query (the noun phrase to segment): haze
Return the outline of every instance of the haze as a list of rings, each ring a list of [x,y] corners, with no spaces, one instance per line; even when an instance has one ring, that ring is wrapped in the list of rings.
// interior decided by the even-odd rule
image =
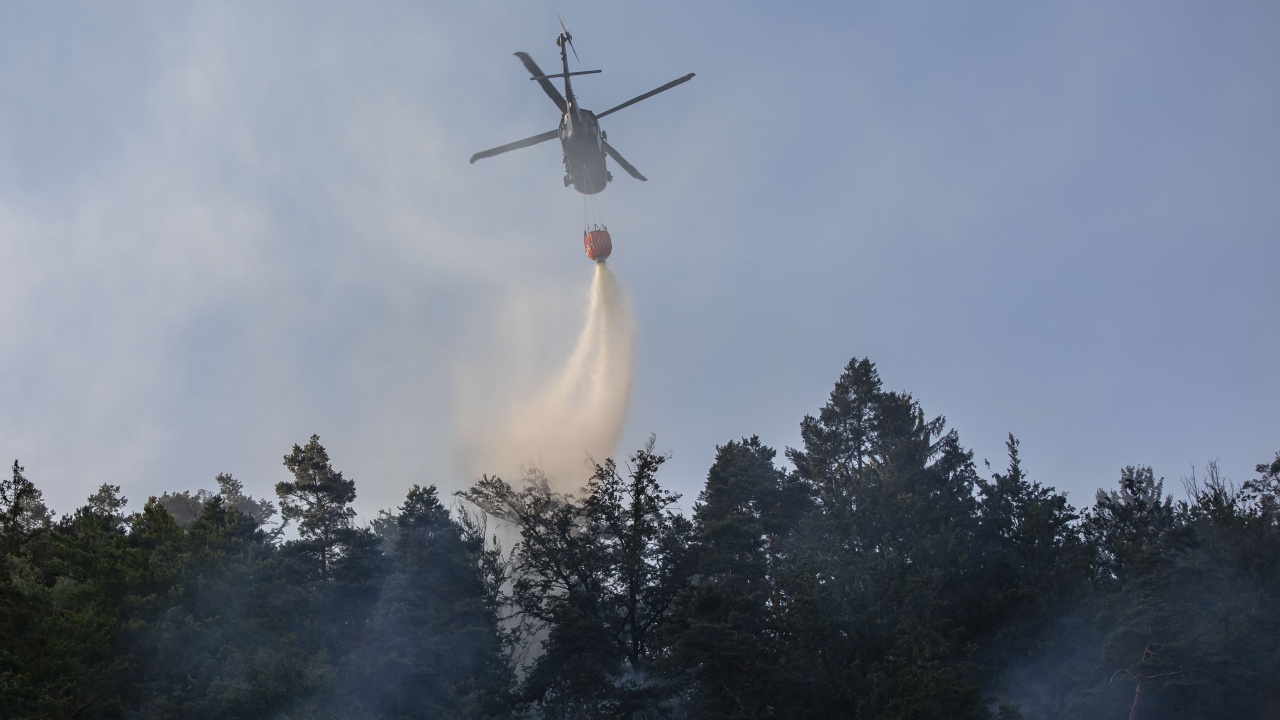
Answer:
[[[511,55],[520,49],[553,66],[558,12],[570,26],[584,67],[605,71],[574,84],[586,108],[602,109],[691,71],[694,81],[605,119],[610,142],[650,179],[642,184],[620,173],[599,199],[616,248],[609,263],[630,292],[636,326],[633,397],[617,448],[625,454],[656,432],[658,449],[673,454],[662,479],[691,505],[719,443],[754,433],[774,448],[799,445],[798,422],[819,408],[850,357],[871,358],[889,389],[905,390],[959,431],[962,443],[999,468],[1007,431],[1019,436],[1025,470],[1084,505],[1127,464],[1147,464],[1172,481],[1213,459],[1237,482],[1280,449],[1280,293],[1274,275],[1280,263],[1280,7],[1273,3],[813,4],[802,10],[754,3],[651,3],[629,8],[585,4],[223,3],[6,4],[0,12],[0,452],[21,461],[53,510],[70,512],[104,481],[121,485],[133,510],[161,491],[212,487],[217,472],[232,472],[253,496],[270,496],[290,447],[318,433],[338,469],[356,480],[365,517],[399,502],[412,482],[459,490],[475,479],[457,429],[465,370],[483,366],[500,383],[536,387],[565,363],[584,321],[593,269],[581,251],[582,197],[562,187],[559,150],[553,142],[468,166],[470,153],[555,127],[557,113]]]

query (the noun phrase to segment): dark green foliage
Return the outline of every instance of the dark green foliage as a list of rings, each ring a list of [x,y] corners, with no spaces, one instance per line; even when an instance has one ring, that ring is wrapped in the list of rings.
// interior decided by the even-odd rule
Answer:
[[[499,717],[507,705],[504,693],[511,682],[498,623],[496,599],[490,595],[480,572],[483,538],[454,522],[438,500],[435,487],[413,486],[398,514],[388,518],[397,527],[387,561],[391,569],[371,623],[367,641],[351,656],[353,707],[372,717],[420,718]]]
[[[97,491],[88,498],[87,505],[78,512],[82,512],[85,516],[92,516],[116,531],[127,530],[132,518],[124,514],[123,510],[127,503],[127,498],[120,495],[121,490],[120,486],[103,483]]]
[[[129,580],[136,576],[138,558],[128,551],[128,540],[115,521],[86,507],[52,527],[35,532],[4,552],[3,576],[0,581],[0,630],[5,643],[0,646],[0,715],[32,718],[109,717],[123,705],[113,689],[120,683],[127,660],[117,655],[115,640],[121,626],[120,611]]]
[[[500,713],[508,679],[489,586],[483,580],[481,541],[440,508],[432,489],[412,492],[395,551],[384,556],[381,538],[366,529],[335,523],[326,577],[309,564],[317,554],[299,553],[260,526],[270,505],[244,497],[239,483],[224,474],[218,495],[205,493],[202,505],[182,524],[154,497],[138,514],[128,515],[118,487],[104,484],[82,509],[55,524],[23,524],[0,561],[0,718],[112,718],[493,717]],[[411,657],[416,672],[443,678],[431,691],[448,686],[450,694],[437,696],[415,686],[420,676],[404,676],[390,684],[381,672],[396,657]],[[417,697],[411,706],[392,708],[385,701],[393,693]],[[327,457],[313,438],[311,457]],[[434,619],[420,626],[420,608]],[[407,619],[396,616],[396,607],[409,610]],[[40,497],[32,487],[19,497]]]
[[[1095,550],[1096,577],[1100,583],[1121,582],[1128,573],[1148,570],[1162,559],[1167,549],[1160,541],[1175,524],[1173,499],[1163,493],[1163,479],[1156,480],[1151,468],[1128,466],[1122,470],[1118,489],[1110,491],[1098,490],[1094,508],[1087,514],[1083,529],[1085,538]]]
[[[261,717],[293,705],[297,698],[319,693],[331,675],[326,652],[305,641],[304,625],[300,620],[313,605],[303,593],[291,592],[283,580],[276,549],[255,520],[226,505],[217,495],[207,501],[200,515],[184,533],[185,563],[165,609],[144,644],[153,661],[148,671],[146,701],[140,704],[140,717]]]
[[[671,511],[679,497],[660,488],[655,476],[665,458],[653,452],[653,441],[631,456],[628,477],[622,477],[612,459],[596,467],[581,501],[551,493],[537,476],[519,492],[499,478],[485,477],[462,496],[483,510],[517,528],[522,536],[513,553],[510,605],[541,637],[541,653],[531,662],[520,691],[522,701],[533,705],[548,717],[631,717],[654,714],[666,692],[652,666],[662,652],[657,631],[673,609],[673,601],[686,582],[689,521]]]
[[[242,483],[229,474],[221,473],[215,478],[220,490],[216,493],[201,489],[195,492],[185,491],[171,493],[167,492],[157,498],[157,502],[174,517],[180,526],[187,527],[199,516],[207,502],[215,496],[220,497],[226,505],[252,518],[260,525],[268,522],[276,513],[274,505],[266,500],[260,500],[244,495]]]
[[[1186,500],[1174,501],[1149,467],[1125,467],[1115,488],[1099,491],[1094,506],[1078,514],[1062,494],[1031,479],[1011,434],[1006,468],[981,478],[957,435],[905,393],[885,391],[873,363],[853,359],[818,414],[801,422],[802,448],[786,452],[795,470],[775,466],[775,452],[753,437],[720,446],[689,520],[676,512],[677,498],[656,481],[664,460],[649,443],[621,468],[609,459],[598,465],[580,497],[556,494],[535,474],[518,488],[488,476],[460,495],[485,513],[450,515],[432,487],[412,487],[401,506],[364,527],[354,520],[355,485],[335,469],[316,436],[284,458],[292,479],[277,485],[282,514],[297,536],[263,526],[276,511],[227,474],[217,476],[218,491],[170,491],[130,514],[119,486],[104,483],[78,510],[55,521],[18,462],[0,483],[0,717],[27,718],[629,718],[984,718],[1035,719],[1280,718],[1280,453],[1239,487],[1209,465],[1204,477],[1185,480]],[[520,534],[508,555],[486,534],[489,515]]]
[[[799,680],[788,673],[789,607],[793,604],[795,532],[800,519],[812,508],[808,490],[772,464],[775,452],[753,437],[721,446],[694,511],[694,531],[690,564],[691,586],[683,593],[667,633],[674,648],[667,664],[669,673],[692,682],[686,701],[694,717],[764,717],[782,708]]]
[[[1280,534],[1274,511],[1278,497],[1263,465],[1258,467],[1263,476],[1237,489],[1219,476],[1212,462],[1205,480],[1187,480],[1187,501],[1175,504],[1149,469],[1125,467],[1115,491],[1099,491],[1097,505],[1087,513],[1079,533],[1093,554],[1093,590],[1078,599],[1074,610],[1040,634],[1046,646],[1023,662],[1011,661],[1005,688],[1027,718],[1205,718],[1276,717],[1280,707],[1275,678],[1280,677],[1280,617],[1272,610],[1280,599]],[[1063,589],[1053,588],[1052,598],[1072,597]]]
[[[1083,691],[1081,677],[1092,669],[1096,656],[1096,633],[1083,617],[1079,607],[1089,600],[1090,555],[1079,534],[1078,515],[1063,495],[1028,479],[1021,463],[1018,440],[1009,434],[1006,444],[1009,464],[1005,473],[993,472],[990,481],[978,479],[980,506],[976,548],[980,562],[980,574],[974,596],[966,603],[975,610],[966,621],[973,630],[976,642],[975,660],[985,685],[996,690],[1000,716],[1015,717],[1016,707],[1057,718]]]
[[[172,493],[166,492],[156,499],[157,503],[173,517],[176,523],[183,527],[188,527],[198,518],[203,511],[205,503],[213,496],[206,490],[199,490],[194,493],[186,490]]]
[[[267,524],[276,513],[276,508],[272,503],[264,499],[256,499],[244,494],[243,489],[243,484],[228,473],[221,473],[214,478],[219,488],[217,494],[227,506],[250,518],[259,526]]]
[[[26,537],[38,529],[49,527],[51,520],[50,512],[44,504],[42,493],[23,475],[24,469],[15,459],[12,468],[12,477],[8,480],[0,479],[0,541],[10,553],[16,551]]]
[[[1105,635],[1098,666],[1098,681],[1080,716],[1124,707],[1135,718],[1192,717],[1273,717],[1280,709],[1280,692],[1274,679],[1280,677],[1280,655],[1275,641],[1280,631],[1280,617],[1274,610],[1280,599],[1280,538],[1274,513],[1278,497],[1262,465],[1263,476],[1237,490],[1219,476],[1212,463],[1203,484],[1193,477],[1187,482],[1188,500],[1175,506],[1148,472],[1124,469],[1119,491],[1100,496],[1095,521],[1108,532],[1097,542],[1102,567],[1110,571],[1099,579],[1104,593],[1100,600],[1097,625]],[[1101,532],[1097,526],[1088,529],[1096,538]]]
[[[805,448],[787,453],[819,503],[804,524],[793,607],[797,639],[807,650],[795,656],[799,676],[812,679],[791,704],[801,713],[831,717],[973,718],[984,714],[978,687],[970,678],[971,630],[963,620],[980,610],[970,604],[977,561],[973,549],[978,523],[978,504],[974,496],[976,477],[970,453],[960,447],[956,431],[945,431],[942,417],[927,422],[922,409],[909,395],[883,391],[875,367],[868,360],[851,360],[817,419],[807,416],[800,426]]]
[[[333,469],[325,449],[320,445],[318,436],[313,435],[305,447],[294,445],[292,453],[284,457],[284,463],[296,479],[292,482],[281,481],[275,485],[284,522],[297,521],[300,539],[290,544],[295,554],[318,578],[327,579],[331,575],[334,561],[341,555],[342,548],[348,539],[355,512],[349,505],[356,497],[354,481],[344,479],[341,473]]]
[[[974,595],[966,601],[976,611],[965,621],[972,629],[977,644],[975,656],[985,677],[999,677],[1007,667],[1020,665],[1025,659],[1052,653],[1064,658],[1071,650],[1056,633],[1088,595],[1089,554],[1077,531],[1079,517],[1065,496],[1028,479],[1021,465],[1018,440],[1010,433],[1006,445],[1009,461],[1006,473],[993,473],[990,481],[978,479],[980,505],[976,544],[980,576]],[[1056,703],[1072,691],[1058,682],[1061,678],[1040,676],[1034,683],[1018,677],[1019,693],[1037,698],[1052,697]]]
[[[513,550],[511,589],[507,601],[521,625],[535,630],[542,639],[540,653],[525,670],[525,678],[518,696],[523,703],[541,704],[551,712],[597,715],[616,710],[615,687],[621,676],[621,655],[608,631],[606,614],[602,602],[609,573],[604,566],[603,549],[593,532],[584,507],[570,498],[551,493],[545,482],[536,478],[519,492],[499,478],[486,476],[463,495],[468,501],[519,530],[521,538]]]

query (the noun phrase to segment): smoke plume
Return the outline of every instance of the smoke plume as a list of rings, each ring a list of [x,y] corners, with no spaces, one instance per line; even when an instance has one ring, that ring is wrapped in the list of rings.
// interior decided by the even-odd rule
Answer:
[[[581,488],[589,474],[591,460],[600,461],[614,453],[626,413],[632,381],[634,342],[634,327],[630,306],[622,289],[606,264],[597,262],[586,315],[585,324],[573,350],[560,371],[550,382],[527,388],[516,388],[507,404],[464,430],[468,472],[477,477],[480,473],[498,474],[514,480],[532,470],[545,474],[553,491],[570,493]]]

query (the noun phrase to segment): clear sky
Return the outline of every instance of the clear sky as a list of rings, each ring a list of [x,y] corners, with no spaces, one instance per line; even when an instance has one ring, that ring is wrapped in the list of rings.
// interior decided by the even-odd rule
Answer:
[[[469,165],[471,153],[556,127],[556,112],[511,54],[521,49],[554,68],[558,11],[573,31],[582,69],[604,69],[576,84],[583,106],[599,111],[691,71],[694,81],[603,120],[611,142],[650,179],[642,184],[621,173],[599,199],[616,246],[610,264],[632,299],[637,332],[633,397],[620,449],[638,448],[651,432],[672,456],[662,478],[693,502],[718,444],[752,433],[778,449],[797,444],[800,418],[819,409],[849,358],[870,357],[888,388],[912,392],[930,415],[944,414],[967,448],[1001,466],[1006,432],[1017,434],[1028,473],[1084,505],[1127,464],[1149,464],[1172,485],[1213,458],[1238,483],[1280,448],[1280,3],[1151,2],[987,3],[542,2],[8,3],[0,5],[0,457],[20,460],[56,512],[70,512],[103,481],[121,485],[136,510],[150,493],[212,486],[215,473],[232,472],[260,497],[286,476],[281,457],[315,432],[358,489],[362,516],[398,503],[412,482],[458,490],[470,482],[458,453],[459,375],[492,372],[496,386],[543,377],[565,358],[580,327],[593,268],[581,251],[582,197],[563,187],[555,142]]]

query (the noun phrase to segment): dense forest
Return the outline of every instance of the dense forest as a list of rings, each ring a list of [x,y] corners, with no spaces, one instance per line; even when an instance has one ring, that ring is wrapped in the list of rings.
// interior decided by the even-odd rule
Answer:
[[[316,436],[291,449],[273,502],[249,497],[234,476],[217,476],[217,490],[171,491],[130,512],[118,486],[104,485],[76,511],[57,518],[43,504],[36,470],[14,463],[11,478],[0,478],[0,712],[4,718],[1035,718],[1280,718],[1280,452],[1238,487],[1209,466],[1201,476],[1182,479],[1186,499],[1175,501],[1149,467],[1125,467],[1088,509],[1077,509],[1023,466],[1013,434],[1004,468],[981,467],[942,418],[931,419],[911,395],[884,390],[873,363],[854,358],[838,379],[826,405],[801,421],[802,447],[778,453],[754,437],[730,441],[718,449],[690,518],[675,511],[678,497],[660,484],[664,457],[651,442],[620,461],[605,460],[575,495],[558,494],[535,471],[522,478],[481,477],[455,497],[441,497],[435,487],[410,487],[402,505],[364,526],[355,521],[356,484],[336,469]]]

